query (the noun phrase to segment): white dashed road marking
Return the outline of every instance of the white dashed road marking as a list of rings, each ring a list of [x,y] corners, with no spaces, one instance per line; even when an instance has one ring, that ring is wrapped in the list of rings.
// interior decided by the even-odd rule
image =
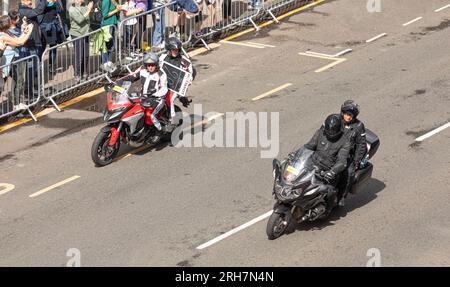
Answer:
[[[422,19],[424,17],[420,17],[416,18],[408,22],[403,24],[403,26],[407,26]]]
[[[426,139],[444,130],[449,127],[450,127],[450,122],[449,122],[425,134],[415,139],[416,140],[414,141],[421,142]]]
[[[380,38],[385,37],[383,36],[387,36],[387,33],[383,33],[381,34],[376,36],[366,41],[366,43],[370,43],[374,41],[379,39]]]
[[[435,11],[435,12],[439,12],[450,7],[450,4],[447,5],[436,10]]]
[[[38,196],[49,191],[65,184],[75,180],[81,177],[77,175],[76,175],[50,186],[39,191],[28,196],[31,198]]]
[[[212,245],[236,233],[262,220],[263,220],[271,215],[273,211],[271,210],[246,223],[227,232],[203,244],[195,248],[198,249],[203,249]]]

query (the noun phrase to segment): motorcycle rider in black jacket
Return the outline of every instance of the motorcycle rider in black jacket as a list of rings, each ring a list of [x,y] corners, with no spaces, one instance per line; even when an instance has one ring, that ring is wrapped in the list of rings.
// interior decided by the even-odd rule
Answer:
[[[189,59],[181,54],[182,43],[177,37],[171,37],[166,40],[165,46],[167,53],[162,54],[160,57],[160,63],[166,62],[174,66],[182,69],[189,73],[191,77],[190,81],[192,82],[195,78],[196,74],[196,70]],[[184,107],[188,107],[191,101],[187,96],[180,96],[179,99],[182,103]],[[172,97],[171,109],[173,109],[173,101],[179,96],[177,95]],[[169,84],[169,89],[173,89],[171,81],[169,79],[168,86]]]
[[[347,161],[350,150],[350,141],[347,136],[343,133],[341,116],[337,114],[332,114],[327,117],[323,126],[318,130],[316,132],[309,142],[304,145],[305,148],[314,151],[312,158],[312,163],[324,172],[324,177],[331,185],[336,186],[339,180],[339,175],[347,168]],[[335,196],[329,199],[329,209],[335,206]]]
[[[354,180],[355,172],[359,167],[361,161],[367,152],[367,148],[364,124],[357,119],[359,112],[359,105],[352,100],[346,100],[341,107],[341,115],[343,123],[344,132],[350,140],[351,146],[347,166],[347,170],[345,176],[346,180],[344,181],[345,186],[340,197],[339,206],[345,206],[345,199],[352,186]]]

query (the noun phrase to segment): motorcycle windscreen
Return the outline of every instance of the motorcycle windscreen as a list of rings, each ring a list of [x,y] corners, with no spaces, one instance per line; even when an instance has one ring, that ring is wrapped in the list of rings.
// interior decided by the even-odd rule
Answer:
[[[283,174],[282,178],[285,183],[293,183],[299,181],[303,181],[312,176],[314,172],[308,168],[310,166],[309,161],[313,152],[313,151],[303,148],[301,148],[292,159],[287,162],[284,167]]]
[[[131,104],[129,100],[125,90],[119,86],[114,86],[113,89],[117,93],[111,93],[109,96],[110,98],[108,102],[108,108],[110,111],[118,108],[125,107],[129,106]]]

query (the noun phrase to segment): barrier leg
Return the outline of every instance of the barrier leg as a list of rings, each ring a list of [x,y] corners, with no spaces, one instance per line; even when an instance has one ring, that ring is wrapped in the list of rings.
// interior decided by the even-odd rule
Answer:
[[[255,23],[252,18],[249,18],[250,21],[254,27],[256,31],[259,31],[260,29]]]
[[[190,59],[190,57],[183,47],[181,47],[181,49],[185,56],[189,59]]]
[[[31,111],[29,107],[27,107],[27,110],[30,115],[35,122],[37,122],[37,119]]]
[[[205,48],[209,51],[211,50],[205,40],[201,38],[199,38],[197,42],[196,40],[196,44],[198,41],[201,41]]]
[[[267,11],[269,14],[278,25],[280,23],[276,16],[273,14],[271,10],[267,10]]]
[[[52,98],[48,99],[51,101],[55,108],[58,112],[61,112],[61,110],[54,100]]]

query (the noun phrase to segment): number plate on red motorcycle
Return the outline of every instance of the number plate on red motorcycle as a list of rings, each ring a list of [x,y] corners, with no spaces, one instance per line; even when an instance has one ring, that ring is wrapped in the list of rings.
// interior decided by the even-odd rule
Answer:
[[[122,93],[124,90],[125,89],[119,86],[115,86],[114,85],[113,90],[119,93]]]

